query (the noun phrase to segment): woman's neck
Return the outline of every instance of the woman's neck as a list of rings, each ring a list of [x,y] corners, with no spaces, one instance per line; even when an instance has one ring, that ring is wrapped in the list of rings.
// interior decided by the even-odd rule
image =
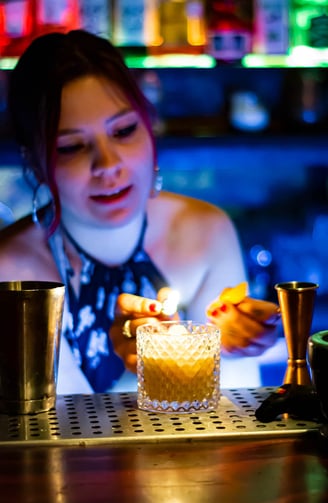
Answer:
[[[68,233],[81,249],[97,260],[109,266],[114,266],[119,265],[125,262],[129,259],[136,247],[141,234],[145,216],[142,213],[126,224],[121,227],[115,228],[104,228],[91,226],[81,225],[75,222],[73,223],[67,219],[62,218],[62,224]]]

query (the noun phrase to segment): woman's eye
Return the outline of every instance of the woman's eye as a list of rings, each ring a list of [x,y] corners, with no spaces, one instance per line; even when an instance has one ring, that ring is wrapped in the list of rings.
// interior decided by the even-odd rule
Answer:
[[[123,138],[127,137],[133,133],[137,128],[138,125],[136,121],[135,123],[132,124],[127,126],[127,127],[117,129],[114,133],[113,136],[116,138]]]
[[[84,148],[82,144],[73,144],[71,145],[57,146],[57,152],[60,154],[71,154],[79,151]]]

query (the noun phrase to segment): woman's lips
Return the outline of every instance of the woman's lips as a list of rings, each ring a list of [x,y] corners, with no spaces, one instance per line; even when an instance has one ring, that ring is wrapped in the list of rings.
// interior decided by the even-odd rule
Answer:
[[[129,186],[119,191],[109,195],[102,195],[102,194],[90,196],[90,200],[91,199],[96,202],[102,204],[109,204],[114,203],[120,201],[126,197],[130,192],[131,190],[131,186]]]

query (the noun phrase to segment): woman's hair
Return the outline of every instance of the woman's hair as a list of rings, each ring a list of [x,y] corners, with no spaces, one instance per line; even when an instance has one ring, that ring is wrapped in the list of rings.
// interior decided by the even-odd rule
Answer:
[[[16,140],[26,154],[30,168],[38,182],[48,184],[54,198],[56,213],[52,224],[53,230],[58,224],[60,217],[60,207],[54,173],[57,135],[60,113],[62,88],[70,81],[88,75],[100,76],[116,84],[142,118],[153,142],[154,166],[156,162],[155,143],[151,125],[153,111],[151,105],[140,90],[130,70],[126,65],[120,52],[107,40],[82,30],[74,30],[65,34],[55,32],[47,34],[35,39],[22,55],[10,76],[8,90],[8,106],[10,123]]]

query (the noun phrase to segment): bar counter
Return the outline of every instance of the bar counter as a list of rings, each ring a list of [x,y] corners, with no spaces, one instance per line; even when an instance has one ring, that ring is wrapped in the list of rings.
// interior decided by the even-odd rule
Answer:
[[[0,419],[0,503],[126,503],[257,503],[328,502],[328,442],[319,434],[319,424],[282,417],[269,424],[262,424],[254,418],[254,408],[270,389],[254,390],[223,390],[221,409],[208,413],[180,415],[148,413],[134,409],[135,398],[133,394],[105,396],[76,396],[73,401],[59,397],[55,419],[53,414],[16,418],[3,415]],[[65,401],[71,404],[61,411],[67,416],[70,410],[70,434],[59,409]],[[151,430],[146,423],[151,420],[154,425]],[[46,421],[54,426],[47,431]],[[81,407],[82,402],[87,404],[84,413]],[[94,430],[88,430],[90,424],[96,426]],[[105,416],[109,419],[106,427]]]

